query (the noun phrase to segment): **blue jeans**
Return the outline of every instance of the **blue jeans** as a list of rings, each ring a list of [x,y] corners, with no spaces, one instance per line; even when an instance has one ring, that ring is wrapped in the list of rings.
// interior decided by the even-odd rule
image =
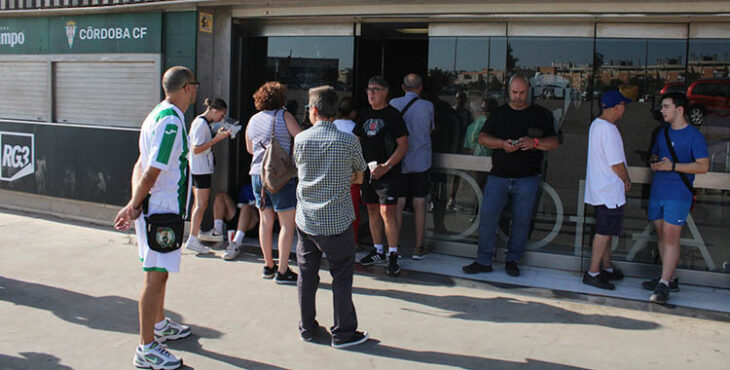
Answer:
[[[483,265],[491,265],[493,260],[498,226],[502,213],[509,199],[512,216],[511,231],[508,243],[508,250],[506,261],[518,262],[527,242],[531,220],[538,190],[540,179],[539,175],[517,178],[507,178],[489,175],[485,187],[481,210],[478,244],[477,261]]]

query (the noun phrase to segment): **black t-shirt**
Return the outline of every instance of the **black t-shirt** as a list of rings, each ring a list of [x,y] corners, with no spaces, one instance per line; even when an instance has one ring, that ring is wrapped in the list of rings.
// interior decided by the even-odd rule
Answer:
[[[525,136],[539,138],[556,136],[553,124],[553,116],[548,110],[540,106],[533,104],[522,110],[514,110],[509,104],[505,104],[490,114],[481,132],[500,139],[518,139]],[[530,176],[541,173],[541,164],[543,152],[539,150],[517,151],[508,154],[502,149],[494,149],[493,154],[493,167],[490,173],[496,176],[514,178]]]
[[[356,136],[360,137],[363,155],[366,162],[376,161],[380,164],[385,163],[397,148],[397,144],[396,139],[408,135],[407,129],[400,112],[392,106],[388,106],[380,110],[366,109],[360,114],[353,132]],[[387,173],[400,173],[400,162]]]

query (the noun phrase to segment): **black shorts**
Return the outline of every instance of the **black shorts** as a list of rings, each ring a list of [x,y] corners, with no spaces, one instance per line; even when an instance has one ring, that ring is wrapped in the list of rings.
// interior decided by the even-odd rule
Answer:
[[[596,234],[610,236],[621,236],[623,220],[623,206],[611,209],[606,207],[605,205],[600,205],[598,206],[594,206],[596,219]]]
[[[197,175],[193,174],[192,177],[193,183],[193,187],[200,189],[209,189],[211,188],[212,180],[212,176],[211,174],[207,174]]]
[[[236,206],[235,209],[234,215],[229,220],[225,220],[227,230],[236,230],[237,228],[238,221],[240,214],[241,209],[240,208]]]
[[[420,198],[425,198],[429,194],[430,184],[429,171],[414,173],[407,173],[402,175],[401,193],[401,197]]]
[[[382,177],[378,180],[371,179],[368,175],[361,187],[361,199],[364,204],[396,205],[397,203],[398,197],[401,196],[401,174],[391,174]]]

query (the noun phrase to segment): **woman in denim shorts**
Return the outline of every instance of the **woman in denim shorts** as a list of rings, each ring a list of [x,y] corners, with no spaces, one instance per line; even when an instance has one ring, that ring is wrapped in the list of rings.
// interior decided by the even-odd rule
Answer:
[[[291,154],[293,137],[297,135],[301,130],[294,116],[283,108],[286,102],[287,89],[278,82],[267,82],[259,88],[253,96],[256,109],[260,111],[252,116],[246,128],[246,142],[247,150],[253,157],[249,173],[252,179],[253,190],[260,216],[259,233],[259,239],[265,262],[262,277],[268,279],[274,278],[275,282],[279,284],[296,284],[297,274],[289,269],[288,260],[295,230],[296,186],[296,179],[293,179],[280,190],[273,194],[266,191],[262,200],[261,165],[265,150],[269,143],[273,124],[274,136],[285,151]],[[279,265],[275,264],[272,253],[273,241],[273,227],[277,216],[280,224],[280,229],[278,241]]]

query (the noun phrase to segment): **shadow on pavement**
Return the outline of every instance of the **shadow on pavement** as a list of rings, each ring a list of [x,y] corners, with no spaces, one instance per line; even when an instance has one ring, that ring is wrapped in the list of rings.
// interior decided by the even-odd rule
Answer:
[[[19,354],[24,357],[16,357],[0,354],[0,368],[5,369],[35,369],[40,369],[38,370],[47,369],[70,370],[73,368],[60,364],[60,359],[52,355],[34,352],[24,352]]]
[[[406,301],[428,306],[442,310],[454,312],[449,317],[457,319],[498,322],[533,323],[551,323],[595,325],[626,330],[650,330],[660,328],[659,324],[653,322],[615,316],[601,315],[587,315],[542,303],[501,297],[489,298],[479,298],[460,295],[438,296],[398,290],[353,287],[353,294],[377,296]],[[331,284],[321,282],[320,287],[331,291]],[[431,313],[411,310],[414,314],[431,315]]]
[[[11,279],[0,276],[0,300],[15,304],[49,311],[62,320],[87,327],[93,329],[131,334],[138,334],[138,301],[127,298],[116,296],[96,297],[60,288],[34,283]],[[165,342],[173,349],[180,349],[239,367],[247,368],[280,369],[277,367],[206,350],[199,342],[199,338],[220,338],[224,333],[211,328],[192,325],[193,333],[190,337],[174,342]],[[25,361],[29,366],[18,366],[9,368],[30,369],[40,368],[34,364],[40,360],[44,364],[48,363],[50,368],[56,368],[51,361],[56,358],[50,355],[30,353],[31,357],[24,359],[11,357],[6,361],[12,361],[11,365],[18,361]],[[167,311],[168,316],[177,321],[183,322],[181,315]],[[8,368],[4,363],[5,359],[4,355],[0,355],[0,368]]]

